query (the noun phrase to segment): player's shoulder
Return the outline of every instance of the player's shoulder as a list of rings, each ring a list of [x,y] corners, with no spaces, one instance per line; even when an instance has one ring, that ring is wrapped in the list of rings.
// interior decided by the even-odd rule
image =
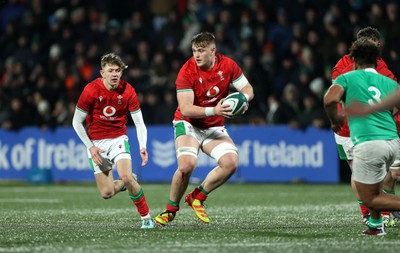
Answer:
[[[104,84],[103,83],[101,79],[102,78],[97,78],[93,80],[87,84],[86,85],[84,88],[85,91],[90,91],[97,90],[99,86]]]
[[[191,57],[183,64],[178,74],[178,78],[181,78],[190,79],[197,75],[197,65],[193,57]]]

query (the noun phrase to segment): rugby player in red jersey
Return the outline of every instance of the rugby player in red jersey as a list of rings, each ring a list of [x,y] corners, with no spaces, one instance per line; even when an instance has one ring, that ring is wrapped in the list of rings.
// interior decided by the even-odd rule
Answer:
[[[179,209],[179,204],[188,186],[190,177],[196,167],[198,153],[200,149],[219,164],[209,172],[204,181],[185,197],[185,201],[194,211],[198,219],[205,223],[210,222],[203,205],[209,193],[215,190],[226,182],[234,173],[238,166],[238,150],[224,126],[224,117],[233,117],[229,105],[222,105],[223,98],[228,95],[231,83],[237,91],[244,94],[248,102],[252,100],[254,96],[253,89],[239,66],[231,59],[221,54],[216,54],[215,36],[207,31],[193,36],[191,45],[192,45],[193,56],[181,67],[176,80],[176,86],[178,105],[173,122],[176,151],[178,162],[178,167],[172,179],[169,198],[165,211],[156,216],[155,221],[161,225],[165,226],[175,218],[176,213]]]
[[[124,69],[127,67],[118,55],[111,53],[101,57],[101,78],[98,78],[86,85],[77,103],[72,124],[78,136],[87,147],[89,160],[92,169],[94,173],[98,189],[101,195],[104,199],[108,199],[121,191],[127,190],[131,199],[136,206],[142,220],[142,224],[141,228],[154,228],[154,223],[150,215],[148,206],[142,189],[132,171],[132,165],[128,137],[126,133],[127,114],[129,113],[135,123],[142,161],[142,166],[146,165],[148,160],[148,155],[146,147],[147,141],[147,129],[145,125],[136,93],[133,87],[121,78]],[[121,180],[114,180],[112,170],[114,164],[120,179]],[[86,130],[83,124],[86,119]]]

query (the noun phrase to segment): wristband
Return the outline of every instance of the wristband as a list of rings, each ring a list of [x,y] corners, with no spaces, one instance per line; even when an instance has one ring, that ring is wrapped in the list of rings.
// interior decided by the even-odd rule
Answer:
[[[215,114],[214,109],[214,107],[206,107],[205,110],[205,114],[207,117],[212,116],[216,115]]]

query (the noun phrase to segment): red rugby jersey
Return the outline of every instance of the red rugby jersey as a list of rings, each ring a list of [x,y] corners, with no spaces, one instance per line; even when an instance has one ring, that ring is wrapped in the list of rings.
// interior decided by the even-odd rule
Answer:
[[[77,108],[87,113],[86,122],[86,129],[90,139],[97,140],[111,138],[115,138],[126,134],[127,113],[136,111],[140,109],[140,105],[134,88],[128,83],[126,81],[120,80],[118,87],[114,90],[108,90],[102,82],[101,78],[98,78],[86,85],[77,103]]]
[[[204,107],[213,107],[223,98],[229,94],[229,88],[231,83],[242,76],[242,70],[233,60],[221,54],[217,54],[214,67],[210,70],[205,71],[198,67],[193,56],[183,65],[178,74],[176,81],[176,88],[177,92],[183,92],[186,90],[192,90],[194,93],[194,105]],[[203,118],[189,118],[183,116],[178,105],[174,118],[176,120],[185,120],[189,122],[194,126],[201,128],[207,128],[215,126],[220,126],[224,125],[224,116],[214,116]]]

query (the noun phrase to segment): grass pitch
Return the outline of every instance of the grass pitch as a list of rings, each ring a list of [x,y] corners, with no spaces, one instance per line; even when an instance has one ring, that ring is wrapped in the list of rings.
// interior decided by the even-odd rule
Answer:
[[[109,200],[102,200],[95,185],[91,183],[83,184],[45,185],[35,186],[23,184],[0,183],[0,252],[105,252],[109,253],[134,252],[211,252],[247,252],[372,252],[396,252],[400,245],[400,223],[395,227],[388,229],[388,235],[384,237],[363,236],[360,232],[366,227],[361,224],[361,215],[349,185],[266,184],[227,184],[211,194],[206,202],[211,224],[203,224],[197,220],[192,210],[182,200],[180,209],[174,221],[167,226],[150,230],[140,230],[140,217],[125,191]],[[142,184],[147,199],[153,216],[164,209],[169,193],[169,184]],[[188,191],[195,186],[190,185]]]

